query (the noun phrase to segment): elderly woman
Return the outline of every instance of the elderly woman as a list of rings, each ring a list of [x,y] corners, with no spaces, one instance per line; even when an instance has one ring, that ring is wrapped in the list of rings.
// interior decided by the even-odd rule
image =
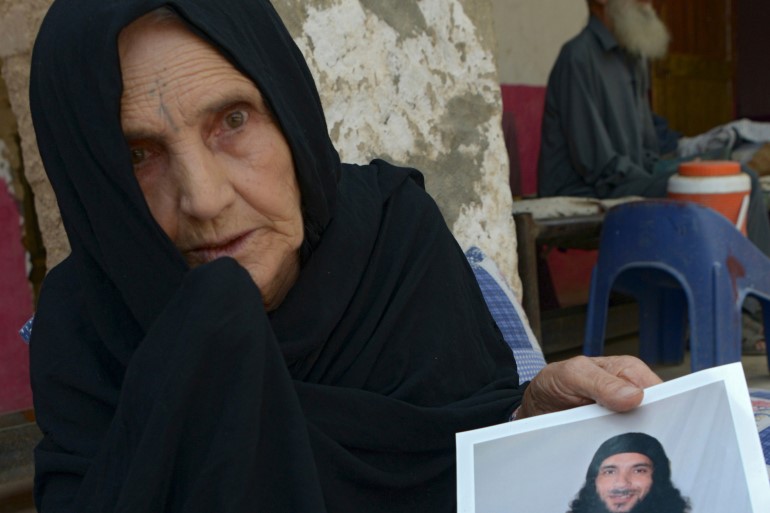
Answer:
[[[475,280],[417,172],[378,161],[363,167],[341,164],[330,141],[317,91],[303,59],[268,0],[57,0],[43,23],[33,55],[31,106],[41,154],[56,193],[73,254],[46,277],[30,345],[36,414],[45,437],[36,450],[36,501],[41,512],[129,511],[140,512],[453,511],[455,503],[454,433],[509,420],[598,400],[618,410],[633,408],[656,377],[636,359],[578,359],[547,367],[528,387],[519,387],[514,360],[485,306]]]

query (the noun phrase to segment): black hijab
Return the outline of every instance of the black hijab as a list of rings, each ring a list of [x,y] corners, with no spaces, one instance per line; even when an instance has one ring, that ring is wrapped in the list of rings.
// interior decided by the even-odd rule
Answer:
[[[195,32],[216,47],[262,90],[290,145],[301,192],[309,246],[315,246],[334,209],[339,159],[330,141],[315,84],[303,58],[271,5],[265,1],[179,1],[67,0],[54,2],[42,25],[33,53],[30,95],[31,109],[41,155],[58,201],[73,253],[102,280],[112,281],[105,295],[119,294],[133,317],[121,322],[135,340],[149,325],[180,282],[187,268],[178,251],[153,220],[131,171],[132,167],[120,124],[121,73],[116,42],[121,29],[143,14],[166,4],[180,14]]]
[[[45,19],[33,53],[30,102],[41,155],[55,191],[73,254],[46,277],[31,342],[31,364],[36,413],[45,438],[36,451],[36,498],[41,511],[448,511],[454,508],[454,433],[506,420],[521,398],[514,361],[486,308],[473,275],[432,200],[423,192],[420,173],[378,161],[364,167],[341,165],[329,139],[318,94],[306,64],[275,11],[267,0],[56,0]],[[154,221],[133,175],[129,152],[120,129],[121,76],[116,43],[121,29],[142,15],[166,4],[256,84],[271,108],[291,148],[302,197],[306,237],[301,276],[278,309],[268,315],[248,274],[231,259],[221,259],[190,271],[178,251]]]
[[[635,433],[631,432],[615,436],[605,441],[597,450],[587,470],[586,482],[594,482],[599,473],[602,463],[608,458],[617,454],[626,453],[638,453],[647,456],[653,464],[655,481],[671,481],[670,462],[661,444],[656,438],[644,433]]]

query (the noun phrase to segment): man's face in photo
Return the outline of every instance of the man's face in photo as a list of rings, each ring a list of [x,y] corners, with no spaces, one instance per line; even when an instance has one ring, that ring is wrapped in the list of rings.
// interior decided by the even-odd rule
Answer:
[[[653,462],[646,456],[639,453],[620,453],[607,458],[601,463],[595,483],[597,493],[609,512],[629,512],[648,495],[653,483]]]

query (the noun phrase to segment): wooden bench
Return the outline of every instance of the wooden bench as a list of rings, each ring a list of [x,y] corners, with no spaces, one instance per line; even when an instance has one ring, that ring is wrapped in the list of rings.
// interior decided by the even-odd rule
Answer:
[[[34,472],[33,449],[40,440],[42,436],[34,420],[32,412],[25,412],[4,414],[0,416],[0,512],[19,512],[34,511],[32,492]]]
[[[584,307],[561,309],[545,316],[548,322],[544,324],[540,306],[540,293],[538,279],[538,250],[544,246],[584,249],[597,249],[605,212],[614,205],[630,201],[636,201],[643,198],[633,197],[610,200],[600,200],[592,198],[556,197],[514,201],[513,214],[516,226],[518,263],[523,293],[523,306],[533,331],[547,354],[575,348],[582,345],[582,336],[575,335],[583,332]],[[636,312],[635,305],[629,304],[615,308],[622,314],[620,322],[610,323],[607,331],[608,337],[619,336],[632,332],[637,321],[628,322]]]

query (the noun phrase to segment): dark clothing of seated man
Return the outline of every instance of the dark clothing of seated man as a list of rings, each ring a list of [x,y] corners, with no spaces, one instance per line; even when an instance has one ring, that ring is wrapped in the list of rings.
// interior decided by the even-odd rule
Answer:
[[[587,26],[574,38],[564,45],[549,76],[543,122],[538,177],[539,196],[574,196],[603,198],[617,198],[627,196],[666,197],[668,178],[676,172],[680,160],[661,157],[659,141],[648,99],[649,85],[648,60],[661,57],[666,53],[669,38],[668,33],[650,3],[640,0],[589,0],[590,16]],[[752,186],[748,216],[748,236],[761,251],[770,256],[770,227],[766,206],[756,174],[744,167],[751,178]]]

